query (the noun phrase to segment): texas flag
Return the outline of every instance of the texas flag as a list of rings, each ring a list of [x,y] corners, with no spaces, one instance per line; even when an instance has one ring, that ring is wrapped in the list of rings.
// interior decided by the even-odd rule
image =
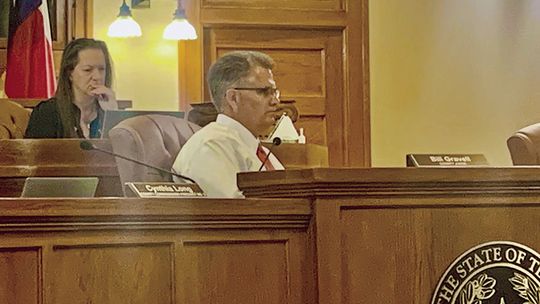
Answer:
[[[48,98],[54,95],[56,84],[52,48],[52,43],[47,0],[11,0],[10,5],[9,32],[8,40],[7,61],[5,88],[6,95],[10,98]]]

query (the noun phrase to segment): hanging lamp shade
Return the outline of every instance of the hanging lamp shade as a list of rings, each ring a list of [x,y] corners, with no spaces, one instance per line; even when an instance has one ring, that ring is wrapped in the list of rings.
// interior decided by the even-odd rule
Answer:
[[[131,10],[124,0],[122,5],[121,5],[119,14],[116,20],[109,26],[108,31],[108,36],[111,37],[121,38],[136,37],[140,37],[142,34],[141,28],[137,22],[132,18]]]
[[[189,22],[186,17],[185,12],[181,5],[180,0],[178,2],[178,6],[173,16],[174,16],[173,20],[165,29],[163,33],[163,38],[169,40],[192,40],[197,39],[197,35],[195,30],[193,26]]]

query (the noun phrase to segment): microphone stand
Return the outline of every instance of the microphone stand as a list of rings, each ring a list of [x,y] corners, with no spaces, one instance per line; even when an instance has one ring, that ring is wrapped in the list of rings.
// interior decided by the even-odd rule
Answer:
[[[162,173],[166,173],[175,176],[189,181],[195,184],[197,183],[194,180],[186,176],[161,168],[142,162],[138,160],[121,155],[115,153],[110,151],[99,148],[87,141],[81,141],[80,148],[84,150],[95,150],[107,154],[141,165],[145,167],[151,168]]]
[[[272,144],[270,147],[268,152],[264,160],[258,170],[259,171],[261,171],[263,167],[264,167],[266,163],[269,159],[271,152],[272,154],[272,149],[276,146],[278,146],[282,143],[281,138],[277,137],[273,139]]]

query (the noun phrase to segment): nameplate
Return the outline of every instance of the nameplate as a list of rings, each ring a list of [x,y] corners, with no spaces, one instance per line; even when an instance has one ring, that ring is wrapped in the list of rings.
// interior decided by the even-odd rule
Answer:
[[[406,161],[407,167],[432,167],[475,166],[487,166],[489,165],[484,155],[482,154],[408,154],[406,157]]]
[[[169,197],[167,198],[176,197],[201,197],[206,196],[200,187],[196,184],[175,183],[153,182],[130,182],[126,184],[131,191],[138,197],[144,198],[157,197]]]

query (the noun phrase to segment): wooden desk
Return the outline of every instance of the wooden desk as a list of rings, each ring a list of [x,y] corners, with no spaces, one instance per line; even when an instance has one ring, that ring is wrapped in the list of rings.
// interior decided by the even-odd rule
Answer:
[[[308,236],[311,214],[310,201],[301,199],[276,200],[148,199],[10,199],[2,198],[0,204],[0,303],[120,303],[185,303],[196,304],[254,303],[277,304],[288,303],[303,304],[316,302],[312,249]]]
[[[24,140],[0,140],[0,197],[20,197],[25,178],[30,176],[59,177],[96,176],[100,178],[96,195],[100,197],[114,196],[122,198],[123,194],[115,157],[95,151],[84,151],[79,148],[80,139],[26,139]],[[276,154],[287,168],[296,168],[319,167],[328,164],[326,147],[315,145],[302,145],[284,144],[275,149]],[[112,151],[111,143],[107,140],[91,140],[97,147]]]
[[[0,140],[0,197],[20,197],[25,178],[30,176],[55,177],[95,176],[100,178],[96,196],[123,196],[118,171],[114,157],[95,151],[84,151],[79,148],[79,139],[27,139],[25,140]],[[110,142],[101,140],[91,140],[98,146],[111,150]]]
[[[325,146],[313,144],[302,144],[282,143],[281,145],[273,147],[272,151],[286,168],[287,169],[299,169],[321,167],[328,167],[328,148]],[[271,144],[265,143],[264,145],[270,149]]]
[[[540,168],[525,168],[464,168],[442,169],[408,168],[332,169],[327,168],[272,172],[249,173],[239,174],[239,186],[247,196],[270,197],[305,198],[311,200],[313,211],[318,300],[319,304],[354,303],[429,303],[439,280],[453,261],[466,251],[480,244],[492,241],[514,241],[540,252],[540,185]],[[489,303],[504,303],[492,298]]]
[[[0,199],[0,302],[33,303],[280,303],[304,304],[309,303],[429,303],[438,281],[451,263],[464,252],[481,243],[501,240],[518,242],[540,252],[540,234],[535,233],[540,225],[540,168],[428,169],[415,168],[385,169],[327,169],[248,173],[239,175],[240,185],[247,195],[288,196],[292,198],[231,200],[205,199],[126,199],[122,198],[82,199]]]

